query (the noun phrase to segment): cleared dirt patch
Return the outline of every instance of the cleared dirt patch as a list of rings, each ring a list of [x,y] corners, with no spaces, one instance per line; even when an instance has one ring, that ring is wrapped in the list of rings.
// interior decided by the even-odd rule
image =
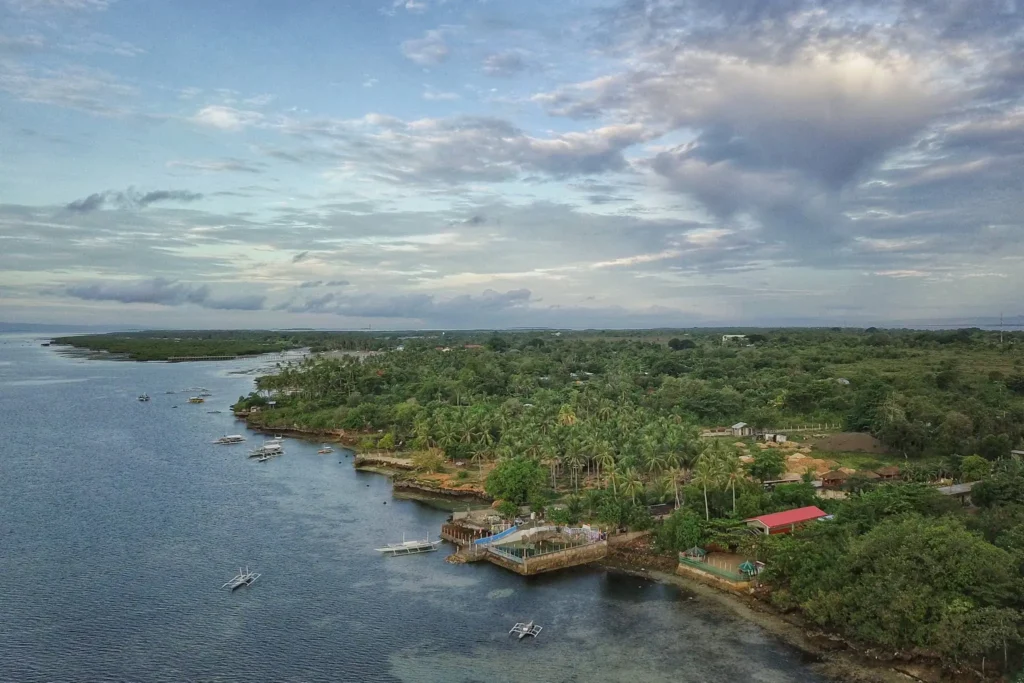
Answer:
[[[877,454],[884,454],[889,452],[888,448],[872,435],[865,433],[847,432],[849,433],[838,433],[812,441],[814,449],[827,452],[857,452]]]

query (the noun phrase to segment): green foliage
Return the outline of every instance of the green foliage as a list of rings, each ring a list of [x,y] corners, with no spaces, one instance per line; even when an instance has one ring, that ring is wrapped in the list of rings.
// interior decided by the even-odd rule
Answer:
[[[508,520],[513,520],[517,515],[519,506],[511,500],[502,500],[498,505],[496,510],[502,517]]]
[[[997,464],[993,469],[992,475],[980,483],[973,487],[971,494],[972,502],[982,507],[989,507],[1024,502],[1024,466],[1019,461],[1005,460]]]
[[[967,519],[971,529],[966,528],[961,505],[925,484],[884,484],[840,503],[832,521],[813,524],[794,535],[765,539],[767,566],[762,578],[772,589],[772,601],[784,608],[798,608],[818,624],[873,645],[904,650],[916,647],[939,652],[951,664],[1001,653],[1004,644],[1019,642],[1023,616],[1020,610],[1021,571],[1024,566],[1024,505],[995,506]],[[1002,469],[1013,469],[1012,465],[1001,463]]]
[[[963,458],[959,465],[962,481],[969,482],[979,481],[990,473],[991,469],[991,463],[980,456],[974,455]]]
[[[909,644],[921,647],[955,646],[954,655],[976,654],[991,646],[990,636],[963,632],[963,627],[999,613],[1010,605],[1017,581],[1009,554],[967,531],[960,522],[949,518],[927,519],[916,515],[885,521],[864,535],[849,542],[849,549],[833,566],[824,568],[814,583],[816,590],[799,597],[807,614],[819,624],[842,628],[861,640],[889,647],[905,647]],[[1000,637],[1012,637],[1015,629],[999,629]]]
[[[668,342],[668,347],[675,351],[696,348],[696,343],[690,339],[671,338]]]
[[[442,472],[444,468],[444,456],[436,449],[429,449],[415,453],[412,458],[413,466],[418,470],[430,473]]]
[[[705,540],[705,533],[704,520],[697,514],[690,510],[680,509],[673,512],[658,528],[655,534],[655,548],[660,552],[680,552],[695,546],[701,546]]]
[[[389,432],[382,437],[380,439],[377,444],[377,447],[384,450],[393,450],[395,447],[395,438],[393,433]]]
[[[805,482],[785,484],[776,486],[770,497],[773,507],[783,510],[809,506],[818,505],[821,501],[817,495],[817,491],[812,484]]]
[[[536,461],[523,457],[507,459],[501,462],[491,471],[486,480],[485,487],[486,492],[494,498],[510,501],[517,505],[524,504],[543,487],[546,476],[545,471]]]
[[[753,461],[748,466],[748,471],[753,478],[762,481],[769,481],[778,479],[786,470],[786,455],[780,450],[772,449],[756,450],[752,455]]]

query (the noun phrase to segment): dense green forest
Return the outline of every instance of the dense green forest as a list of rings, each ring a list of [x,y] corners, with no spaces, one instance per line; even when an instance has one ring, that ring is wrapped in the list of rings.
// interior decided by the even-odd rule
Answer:
[[[471,476],[456,463],[468,461],[508,517],[524,502],[564,524],[588,520],[615,527],[653,528],[659,551],[673,553],[697,545],[722,548],[767,562],[760,589],[778,608],[799,610],[810,620],[870,646],[931,654],[951,668],[977,668],[984,657],[990,668],[1019,662],[1024,591],[1024,469],[1011,453],[1024,437],[1024,337],[971,330],[948,332],[816,330],[749,331],[745,339],[723,341],[721,331],[614,333],[481,333],[381,340],[394,350],[361,359],[310,357],[257,380],[257,391],[240,399],[235,409],[263,408],[248,418],[258,426],[358,431],[366,448],[409,451],[420,470]],[[809,479],[768,490],[760,484],[786,470],[785,451],[755,450],[742,462],[732,439],[701,439],[700,429],[740,421],[761,427],[827,422],[874,434],[893,451],[889,459],[903,463],[904,481],[883,483],[853,476],[846,484],[846,500],[821,500]],[[755,537],[743,530],[745,517],[814,503],[835,516],[786,538]],[[973,515],[925,481],[941,478],[975,482]],[[647,505],[667,501],[677,508],[666,521],[654,522]]]
[[[777,427],[805,423],[841,423],[850,431],[870,431],[896,452],[909,458],[979,454],[991,460],[1006,454],[1024,437],[1024,334],[1005,335],[969,329],[953,332],[787,330],[750,334],[745,344],[722,344],[720,334],[704,332],[675,337],[649,333],[615,339],[595,333],[507,333],[486,338],[445,338],[443,351],[438,338],[401,340],[403,350],[366,359],[308,359],[260,382],[263,393],[284,390],[276,412],[263,418],[276,425],[297,424],[312,428],[383,429],[392,433],[396,443],[437,442],[455,459],[482,447],[564,451],[563,438],[607,441],[617,456],[630,453],[638,458],[652,438],[665,444],[667,432],[745,421],[755,427]],[[547,426],[568,420],[572,429],[552,432]],[[243,400],[242,407],[261,402],[266,397],[256,394]],[[469,341],[483,342],[484,348],[462,348]]]

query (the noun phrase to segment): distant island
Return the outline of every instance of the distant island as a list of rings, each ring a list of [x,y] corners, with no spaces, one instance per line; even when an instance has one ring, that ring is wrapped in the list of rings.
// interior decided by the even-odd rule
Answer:
[[[363,333],[344,333],[292,331],[269,331],[164,330],[160,331],[125,332],[58,337],[52,340],[53,344],[106,354],[118,358],[136,361],[179,361],[229,359],[307,348],[317,351],[344,350],[366,350],[379,347],[381,342]]]

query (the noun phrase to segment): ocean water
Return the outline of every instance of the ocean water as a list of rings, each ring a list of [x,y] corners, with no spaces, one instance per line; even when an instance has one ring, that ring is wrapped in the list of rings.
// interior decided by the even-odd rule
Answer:
[[[418,502],[393,499],[386,478],[354,471],[346,454],[317,455],[318,444],[286,439],[284,456],[259,464],[245,455],[261,439],[234,420],[227,406],[250,389],[261,360],[170,365],[86,360],[64,356],[30,336],[0,335],[0,418],[4,427],[0,452],[0,682],[362,681],[491,682],[689,681],[818,682],[796,653],[755,627],[675,588],[592,567],[524,580],[489,564],[449,565],[443,561],[451,548],[420,556],[382,558],[373,548],[403,537],[435,536],[446,513]],[[245,564],[263,575],[253,586],[229,593],[218,588]],[[506,635],[513,622],[532,619],[545,627],[539,639],[518,641]],[[243,446],[214,446],[210,442],[221,435],[241,432],[249,438]],[[202,405],[188,405],[189,387],[205,387],[214,394]],[[146,404],[135,400],[144,391],[153,398]]]

